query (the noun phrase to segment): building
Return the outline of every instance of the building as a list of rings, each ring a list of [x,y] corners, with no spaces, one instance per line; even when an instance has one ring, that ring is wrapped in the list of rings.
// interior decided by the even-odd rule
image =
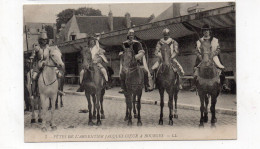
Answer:
[[[226,74],[235,75],[236,65],[236,36],[235,5],[228,3],[218,3],[211,6],[208,2],[205,8],[204,6],[195,4],[185,3],[184,7],[180,4],[173,4],[160,15],[154,18],[150,23],[139,25],[132,27],[135,31],[137,37],[141,39],[145,46],[148,62],[148,66],[151,67],[155,63],[156,59],[153,53],[157,42],[162,36],[162,30],[167,27],[171,30],[171,37],[175,39],[179,44],[180,55],[178,57],[179,62],[183,66],[186,76],[191,76],[193,73],[193,68],[196,56],[194,53],[195,48],[195,44],[201,34],[200,29],[205,23],[209,24],[212,28],[215,36],[219,39],[222,52],[220,56],[226,68]],[[121,48],[121,44],[126,39],[127,29],[115,30],[102,34],[100,42],[105,48],[108,54],[107,56],[110,61],[110,64],[114,70],[116,76],[119,76],[119,62],[118,53]],[[87,38],[86,38],[59,44],[60,48],[65,51],[71,48],[74,48],[86,42]],[[198,7],[203,11],[196,11]],[[185,9],[185,15],[181,15],[184,13]]]
[[[69,42],[78,41],[87,37],[88,36],[98,33],[104,34],[110,32],[117,30],[122,30],[127,28],[131,28],[131,27],[149,23],[149,18],[139,17],[133,17],[128,13],[126,13],[124,17],[119,17],[113,16],[112,11],[110,11],[108,15],[109,16],[91,16],[73,15],[71,19],[67,22],[67,24],[62,25],[60,32],[56,35],[56,37],[55,41],[57,44]],[[64,57],[65,65],[67,76],[78,76],[80,71],[81,71],[81,56],[79,53],[79,49],[69,46],[66,47],[61,49]]]

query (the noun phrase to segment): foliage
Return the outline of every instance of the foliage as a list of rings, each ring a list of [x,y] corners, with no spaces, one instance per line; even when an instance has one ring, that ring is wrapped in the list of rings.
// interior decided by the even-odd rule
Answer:
[[[92,16],[102,16],[102,14],[100,10],[98,9],[89,8],[85,7],[82,7],[75,10],[76,9],[66,9],[61,12],[57,14],[57,16],[56,23],[58,32],[61,27],[61,24],[65,24],[70,20],[73,15],[74,12],[76,16],[77,15]]]

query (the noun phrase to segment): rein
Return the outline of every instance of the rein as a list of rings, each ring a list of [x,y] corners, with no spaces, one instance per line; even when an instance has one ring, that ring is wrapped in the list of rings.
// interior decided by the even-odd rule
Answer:
[[[49,54],[49,59],[51,59],[51,61],[56,65],[49,65],[45,64],[44,67],[46,66],[47,67],[57,67],[58,68],[57,64],[55,62]],[[49,83],[51,84],[46,84],[43,74],[43,71],[42,73],[43,81],[45,86],[49,86],[53,84],[57,81],[57,75],[56,78],[53,82]]]

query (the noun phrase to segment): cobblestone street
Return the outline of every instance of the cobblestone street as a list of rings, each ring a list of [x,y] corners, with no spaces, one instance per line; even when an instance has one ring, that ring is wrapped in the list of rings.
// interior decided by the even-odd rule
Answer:
[[[85,96],[78,96],[68,95],[64,97],[64,107],[55,110],[55,122],[57,125],[57,130],[52,132],[73,132],[78,131],[82,132],[84,131],[91,132],[92,130],[101,131],[105,130],[109,131],[115,129],[119,129],[123,131],[129,130],[133,132],[138,131],[143,131],[147,130],[151,131],[157,131],[161,132],[169,130],[181,130],[182,133],[189,130],[197,130],[199,122],[200,116],[200,112],[195,110],[178,109],[179,118],[174,120],[174,125],[169,127],[168,123],[169,121],[168,118],[169,111],[167,105],[164,106],[164,125],[162,126],[158,125],[160,110],[160,106],[154,105],[142,104],[141,111],[141,115],[143,126],[139,127],[137,125],[137,121],[135,118],[133,121],[133,125],[130,130],[128,125],[127,127],[127,122],[124,121],[125,111],[125,102],[121,100],[112,99],[104,99],[104,108],[106,119],[102,120],[102,126],[88,126],[88,113],[81,113],[78,111],[87,109],[87,101]],[[236,116],[221,114],[217,114],[218,121],[216,124],[216,130],[224,130],[232,128],[232,130],[236,130]],[[35,131],[41,130],[38,124],[30,124],[31,116],[31,112],[26,112],[24,117],[25,123],[25,134],[29,134]],[[205,124],[204,130],[213,131],[210,129],[210,123]],[[209,113],[209,121],[211,117]],[[192,135],[188,133],[187,136]],[[231,138],[234,138],[233,134]]]

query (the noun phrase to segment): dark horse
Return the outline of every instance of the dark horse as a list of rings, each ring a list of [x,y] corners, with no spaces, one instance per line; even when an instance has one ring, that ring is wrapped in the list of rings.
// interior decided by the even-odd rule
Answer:
[[[204,122],[207,123],[208,119],[208,110],[209,97],[211,97],[211,105],[210,109],[212,116],[211,123],[214,127],[217,120],[215,114],[215,108],[217,100],[217,98],[220,92],[221,87],[220,82],[219,73],[218,69],[213,61],[213,58],[211,45],[210,41],[204,41],[200,40],[201,44],[202,61],[199,66],[198,71],[197,87],[201,105],[200,107],[201,115],[199,127],[204,126]]]
[[[97,122],[96,125],[101,125],[101,119],[105,119],[105,117],[103,107],[103,97],[105,93],[105,80],[102,73],[101,72],[97,65],[92,62],[92,57],[91,53],[90,48],[86,46],[84,47],[81,46],[81,53],[83,57],[83,63],[85,70],[82,83],[85,91],[85,95],[87,99],[88,103],[89,115],[89,120],[88,125],[94,125],[93,121],[91,120],[97,118]],[[93,108],[93,116],[92,113],[92,105],[90,96],[92,96]],[[101,111],[101,116],[100,114]],[[97,117],[96,116],[97,113]]]
[[[173,98],[174,96],[175,106],[175,111],[174,118],[178,118],[177,111],[177,102],[179,89],[178,87],[179,81],[179,77],[177,73],[177,72],[174,71],[171,61],[171,52],[170,48],[167,44],[163,44],[161,48],[162,59],[162,63],[159,67],[156,79],[156,83],[159,90],[160,96],[160,105],[161,109],[160,114],[159,125],[163,125],[163,117],[164,97],[164,90],[165,92],[165,89],[169,96],[168,104],[169,110],[169,125],[173,125],[173,119],[172,121],[173,115]]]
[[[137,118],[138,118],[137,125],[140,126],[142,125],[140,113],[141,105],[141,100],[142,92],[144,81],[144,76],[142,68],[137,64],[137,60],[135,59],[135,55],[133,50],[129,48],[124,48],[124,53],[122,59],[123,61],[122,66],[121,79],[125,80],[124,85],[125,90],[124,94],[126,101],[126,112],[125,121],[129,120],[128,121],[128,125],[132,125],[132,106],[134,107],[133,110],[136,119]],[[135,107],[136,101],[136,95],[137,97],[137,105],[138,115],[136,115],[136,111]]]

